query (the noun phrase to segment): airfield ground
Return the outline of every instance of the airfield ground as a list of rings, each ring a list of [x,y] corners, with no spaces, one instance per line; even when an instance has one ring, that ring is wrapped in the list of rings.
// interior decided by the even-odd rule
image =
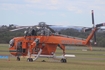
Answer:
[[[8,44],[0,44],[0,55],[10,55],[10,60],[9,58],[9,60],[7,59],[0,59],[0,70],[105,70],[105,48],[93,47],[93,51],[86,50],[84,50],[88,48],[86,47],[69,47],[69,48],[67,47],[66,53],[69,54],[73,54],[77,56],[74,58],[67,58],[67,63],[62,63],[59,61],[51,59],[46,58],[42,59],[44,58],[39,58],[37,61],[33,62],[27,62],[27,60],[26,62],[27,58],[21,58],[21,61],[16,61],[16,58],[12,56],[10,54],[8,51]],[[59,55],[63,52],[61,50],[57,49],[57,55]],[[42,60],[44,60],[47,62],[42,62]]]

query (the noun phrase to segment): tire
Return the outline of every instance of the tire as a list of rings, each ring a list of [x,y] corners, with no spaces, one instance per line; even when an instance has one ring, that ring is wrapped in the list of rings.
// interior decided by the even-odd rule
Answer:
[[[17,57],[17,61],[20,61],[20,57]]]
[[[29,62],[33,62],[33,59],[31,58],[27,58],[28,63]]]
[[[65,59],[61,59],[61,63],[67,63],[67,60]]]

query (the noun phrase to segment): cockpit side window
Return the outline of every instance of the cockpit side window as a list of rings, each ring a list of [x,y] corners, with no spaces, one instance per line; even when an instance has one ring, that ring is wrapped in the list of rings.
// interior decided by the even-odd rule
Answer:
[[[22,42],[20,40],[17,44],[17,49],[18,51],[22,51]]]
[[[32,36],[36,36],[36,31],[33,29],[31,32]]]

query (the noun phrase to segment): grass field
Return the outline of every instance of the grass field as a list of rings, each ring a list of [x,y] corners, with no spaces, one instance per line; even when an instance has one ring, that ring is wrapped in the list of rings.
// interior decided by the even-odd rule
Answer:
[[[88,51],[90,50],[84,51],[81,50],[84,49],[88,49],[84,47],[71,47],[65,51],[67,52],[65,53],[69,54],[73,54],[77,56],[74,58],[67,58],[67,63],[59,63],[61,62],[56,60],[45,58],[39,58],[37,61],[33,62],[29,62],[25,61],[28,59],[24,58],[21,58],[21,61],[16,61],[16,58],[12,57],[10,57],[10,60],[6,59],[0,59],[0,70],[105,70],[105,48],[95,48],[94,46],[93,51]],[[0,44],[0,55],[10,55],[8,51],[8,44]],[[63,52],[59,49],[57,49],[57,53],[59,53],[56,55],[61,55],[59,54]],[[47,61],[45,62],[41,62],[43,59]],[[1,51],[2,50],[4,51]]]

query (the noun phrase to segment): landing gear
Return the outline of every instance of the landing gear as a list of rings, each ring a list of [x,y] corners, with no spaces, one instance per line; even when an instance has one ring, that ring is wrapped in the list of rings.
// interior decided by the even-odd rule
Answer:
[[[42,60],[42,62],[47,62],[44,60]]]
[[[17,60],[18,61],[20,61],[20,57],[18,55]]]
[[[62,58],[61,61],[61,63],[67,63],[67,60]]]
[[[29,62],[33,62],[33,59],[31,58],[27,58],[28,63]]]

